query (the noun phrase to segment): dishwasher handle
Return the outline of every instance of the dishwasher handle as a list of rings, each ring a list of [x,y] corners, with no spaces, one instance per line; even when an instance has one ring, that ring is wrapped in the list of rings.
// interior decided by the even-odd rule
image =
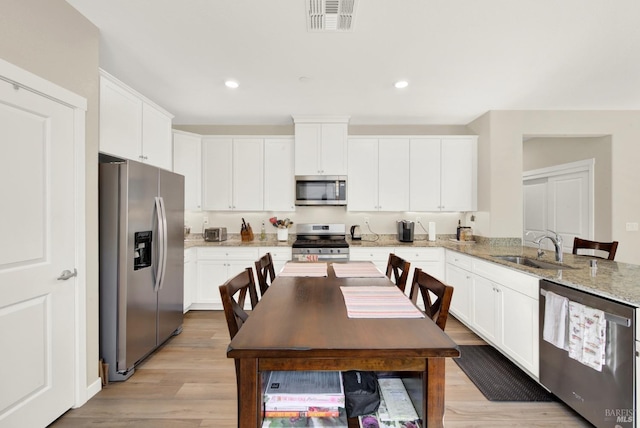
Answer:
[[[604,312],[605,316],[605,320],[611,322],[627,327],[631,327],[631,324],[632,320],[628,318],[613,314],[606,312]],[[542,288],[540,290],[540,295],[545,296],[546,296],[547,290]]]

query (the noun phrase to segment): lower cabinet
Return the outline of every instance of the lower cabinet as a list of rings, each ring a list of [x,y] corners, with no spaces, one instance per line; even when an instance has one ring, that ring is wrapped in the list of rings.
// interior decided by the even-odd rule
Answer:
[[[427,273],[441,280],[445,279],[444,262],[444,248],[438,248],[378,247],[367,247],[357,248],[352,245],[349,249],[351,261],[372,261],[383,274],[386,270],[389,254],[393,253],[411,263],[405,293],[409,295],[414,270],[417,266]]]
[[[471,257],[461,255],[452,251],[446,251],[446,262],[445,266],[446,274],[446,282],[455,288],[450,305],[450,312],[454,315],[461,321],[468,325],[472,322],[472,305],[473,279],[471,271],[472,261]]]
[[[183,311],[186,313],[191,307],[196,290],[197,280],[197,256],[195,248],[189,248],[184,250],[184,302]]]
[[[386,267],[388,262],[389,254],[395,251],[395,247],[356,247],[352,245],[349,248],[349,257],[350,261],[371,261],[383,274],[386,270]]]
[[[218,287],[235,275],[250,267],[252,268],[257,288],[257,279],[255,275],[255,262],[263,255],[270,251],[273,259],[276,274],[280,271],[286,262],[291,260],[291,247],[193,247],[185,250],[185,311],[190,310],[223,310]],[[247,297],[245,303],[246,309],[250,309],[250,301]]]
[[[247,248],[240,248],[226,247],[222,248],[197,248],[197,281],[196,292],[190,309],[209,309],[223,310],[218,287],[233,276],[241,272],[248,267],[254,268],[254,263],[258,258],[259,251],[257,247]],[[246,303],[250,306],[248,298]]]
[[[259,247],[259,257],[261,257],[267,253],[271,253],[272,258],[276,275],[280,272],[286,263],[292,259],[292,251],[291,247]]]
[[[411,286],[413,279],[415,268],[419,268],[424,272],[442,281],[445,281],[444,260],[444,248],[395,248],[394,253],[410,263],[410,269],[405,290],[407,296],[410,292]],[[418,306],[424,309],[424,304],[421,299],[418,299]]]
[[[539,282],[538,278],[495,264],[447,250],[447,282],[454,287],[454,292],[450,312],[485,340],[494,346],[537,379],[539,375],[538,334],[539,326],[538,302],[539,298]]]

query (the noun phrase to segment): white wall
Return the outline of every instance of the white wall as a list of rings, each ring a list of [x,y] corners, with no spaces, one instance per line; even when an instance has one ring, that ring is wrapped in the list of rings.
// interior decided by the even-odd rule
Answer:
[[[227,227],[227,233],[240,233],[240,226],[242,217],[250,223],[255,236],[259,234],[262,221],[264,221],[267,234],[275,234],[276,230],[267,220],[273,216],[280,218],[290,218],[294,223],[291,229],[291,233],[295,233],[295,224],[304,223],[342,223],[346,225],[348,231],[351,225],[357,224],[361,226],[362,233],[367,234],[371,233],[367,228],[364,222],[364,217],[369,217],[369,222],[372,232],[380,234],[396,234],[396,220],[407,220],[416,221],[417,216],[426,229],[429,221],[436,221],[436,234],[455,234],[458,220],[463,218],[462,213],[422,213],[408,212],[386,213],[364,212],[348,212],[345,207],[327,207],[297,207],[296,212],[230,212],[226,213],[210,211],[202,212],[186,212],[185,221],[191,228],[191,233],[201,233],[203,217],[208,217],[210,227]],[[420,235],[427,233],[416,223],[415,234]]]
[[[87,330],[87,386],[95,382],[98,376],[98,351],[99,347],[98,324],[98,214],[97,181],[99,78],[99,30],[64,0],[3,0],[0,16],[0,58],[18,66],[86,98],[88,105],[86,117],[86,256],[87,265],[77,269],[86,269]]]
[[[594,240],[605,242],[612,241],[612,227],[611,184],[612,180],[611,159],[611,137],[584,137],[528,138],[523,144],[523,172],[577,161],[591,159],[595,159],[594,172]]]
[[[612,170],[611,197],[612,214],[611,229],[612,239],[620,242],[616,257],[617,261],[640,264],[640,232],[626,232],[625,222],[640,222],[640,199],[637,188],[640,178],[638,163],[640,155],[640,111],[491,111],[468,125],[479,137],[479,189],[478,200],[482,215],[477,216],[476,227],[484,236],[499,237],[520,237],[522,228],[522,190],[521,181],[523,152],[522,137],[537,136],[611,136],[612,152],[611,166]]]

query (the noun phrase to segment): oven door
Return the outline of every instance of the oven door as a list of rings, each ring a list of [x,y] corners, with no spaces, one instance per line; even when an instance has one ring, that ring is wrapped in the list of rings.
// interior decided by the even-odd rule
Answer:
[[[303,206],[308,205],[346,205],[347,201],[346,192],[346,176],[296,176],[295,192],[296,198],[295,205]]]
[[[332,249],[322,248],[292,248],[292,261],[309,262],[349,262],[349,257],[348,248],[336,248]]]

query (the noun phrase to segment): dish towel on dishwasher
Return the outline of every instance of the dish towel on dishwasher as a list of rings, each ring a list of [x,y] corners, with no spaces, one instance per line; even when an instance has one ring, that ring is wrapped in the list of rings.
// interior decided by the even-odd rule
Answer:
[[[570,329],[569,346],[569,356],[585,365],[598,371],[602,371],[602,367],[605,363],[606,333],[606,324],[605,315],[603,311],[586,306],[576,302],[569,301],[569,315],[570,319],[569,324]]]
[[[544,327],[543,325],[543,339],[548,342],[561,349],[567,349],[567,326],[568,308],[569,302],[567,298],[556,294],[547,290],[545,298]]]

